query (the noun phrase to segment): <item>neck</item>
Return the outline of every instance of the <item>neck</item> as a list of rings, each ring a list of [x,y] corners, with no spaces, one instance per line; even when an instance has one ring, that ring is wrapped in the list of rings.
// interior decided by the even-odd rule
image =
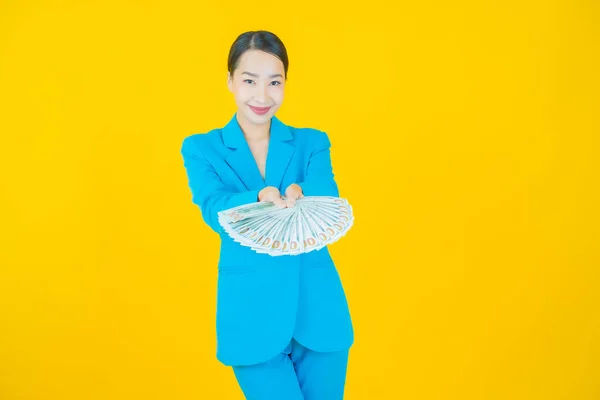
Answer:
[[[267,123],[258,125],[252,123],[245,118],[239,113],[238,113],[236,117],[237,121],[241,128],[243,132],[246,139],[250,141],[256,141],[269,139],[270,133],[270,127],[271,123],[270,119]]]

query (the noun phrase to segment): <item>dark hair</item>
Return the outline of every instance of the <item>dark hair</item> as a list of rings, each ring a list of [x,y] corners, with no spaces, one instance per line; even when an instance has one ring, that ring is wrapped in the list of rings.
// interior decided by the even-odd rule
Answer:
[[[289,62],[286,49],[283,43],[276,34],[268,31],[261,30],[257,31],[250,31],[243,33],[236,38],[230,49],[228,59],[228,70],[231,76],[237,67],[242,54],[248,50],[260,50],[266,52],[275,56],[283,62],[286,80],[288,70]]]

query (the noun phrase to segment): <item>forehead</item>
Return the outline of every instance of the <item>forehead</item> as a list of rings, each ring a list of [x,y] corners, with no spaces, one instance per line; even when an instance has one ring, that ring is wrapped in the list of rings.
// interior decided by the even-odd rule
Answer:
[[[259,50],[249,50],[244,52],[240,58],[237,70],[238,74],[246,71],[263,75],[275,74],[276,73],[284,74],[284,66],[282,61],[272,54]]]

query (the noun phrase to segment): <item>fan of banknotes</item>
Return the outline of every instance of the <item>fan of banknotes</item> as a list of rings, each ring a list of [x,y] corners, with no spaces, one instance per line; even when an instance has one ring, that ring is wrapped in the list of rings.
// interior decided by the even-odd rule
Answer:
[[[353,224],[354,219],[351,206],[345,198],[328,196],[306,196],[296,200],[295,206],[286,208],[279,208],[270,202],[256,202],[243,205],[218,212],[219,223],[233,240],[258,252],[268,254],[272,256],[289,255],[295,255],[320,249],[327,245],[335,242],[345,235]]]

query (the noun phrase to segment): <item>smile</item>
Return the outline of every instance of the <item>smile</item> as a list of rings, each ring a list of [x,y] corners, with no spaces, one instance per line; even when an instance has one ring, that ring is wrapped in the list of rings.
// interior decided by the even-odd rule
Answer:
[[[255,113],[259,115],[262,115],[267,113],[271,108],[272,107],[257,107],[249,105],[249,108]]]

